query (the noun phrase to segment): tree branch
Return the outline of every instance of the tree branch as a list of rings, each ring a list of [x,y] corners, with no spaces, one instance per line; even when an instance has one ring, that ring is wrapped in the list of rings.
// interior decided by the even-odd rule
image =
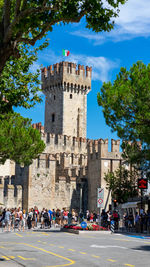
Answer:
[[[41,39],[43,36],[48,30],[50,26],[49,22],[47,25],[46,23],[46,25],[38,35],[32,39],[23,38],[19,38],[18,41],[19,42],[23,42],[27,44],[29,44],[33,46],[37,40]]]
[[[10,0],[5,0],[4,5],[4,34],[6,32],[10,24]]]
[[[19,13],[21,4],[21,0],[16,0],[15,12],[15,16],[16,18]]]
[[[40,33],[35,37],[32,39],[24,38],[20,37],[17,41],[19,42],[23,42],[27,44],[33,45],[35,44],[37,40],[41,39],[46,32],[48,31],[49,27],[55,24],[61,20],[59,19],[55,20],[52,20],[54,21],[47,23]],[[68,19],[68,20],[66,19],[63,21],[68,22],[79,22],[83,16],[84,16],[86,12],[84,11],[79,14],[81,15],[76,18],[72,19]]]
[[[20,12],[17,17],[13,18],[15,19],[13,20],[5,34],[4,39],[4,43],[10,42],[8,41],[11,39],[12,31],[16,24],[19,24],[20,20],[27,16],[34,14],[34,15],[37,14],[42,13],[46,11],[52,11],[57,10],[55,6],[55,8],[53,7],[48,7],[46,6],[42,8],[41,7],[35,8],[26,9]],[[6,0],[4,1],[8,1],[10,0]]]

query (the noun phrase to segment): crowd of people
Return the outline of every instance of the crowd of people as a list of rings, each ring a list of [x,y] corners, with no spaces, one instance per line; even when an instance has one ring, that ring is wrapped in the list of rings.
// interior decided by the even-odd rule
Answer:
[[[33,229],[37,227],[38,225],[42,228],[49,228],[53,225],[54,227],[59,225],[62,226],[66,224],[70,221],[70,223],[77,223],[79,215],[78,214],[74,209],[70,213],[66,208],[60,209],[51,209],[47,209],[43,208],[40,212],[36,206],[33,208],[29,209],[29,211],[23,210],[19,207],[19,208],[6,209],[1,207],[0,210],[0,226],[6,231],[12,231],[16,229],[19,231],[23,231],[27,228],[29,229]]]
[[[115,228],[118,231],[120,218],[119,212],[115,210],[113,211],[108,211],[106,212],[103,208],[100,217],[98,213],[87,210],[85,214],[84,214],[73,209],[70,211],[65,208],[61,209],[48,209],[43,208],[40,212],[36,206],[33,208],[29,209],[29,211],[23,210],[21,208],[7,209],[0,207],[0,225],[4,231],[13,231],[16,229],[19,231],[23,231],[26,229],[33,229],[37,227],[44,228],[49,228],[53,225],[55,227],[59,226],[63,226],[66,224],[75,224],[80,223],[85,220],[89,223],[102,224],[100,225],[110,230],[111,226],[111,222],[114,221]],[[128,212],[123,215],[122,221],[122,225],[125,229],[129,231],[133,229],[137,232],[141,232],[145,231],[150,232],[150,211],[144,212],[145,211],[138,213],[137,211],[134,216],[132,212]]]
[[[73,209],[70,211],[65,208],[61,209],[51,209],[47,209],[43,208],[40,212],[37,207],[36,207],[29,209],[28,213],[27,211],[20,209],[22,208],[6,209],[0,208],[0,224],[4,229],[6,231],[11,231],[16,229],[17,227],[18,231],[23,231],[27,228],[29,229],[33,229],[37,227],[38,224],[42,228],[49,228],[53,225],[54,227],[58,226],[62,226],[66,224],[74,224],[81,223],[84,219],[87,220],[87,223],[94,223],[98,224],[101,219],[101,225],[105,227],[110,227],[110,221],[113,215],[118,225],[118,220],[115,218],[118,218],[118,215],[115,216],[116,213],[114,211],[111,215],[111,212],[107,212],[107,213],[103,210],[101,214],[101,218],[98,216],[100,215],[95,212],[90,212],[88,209],[85,214],[84,214]]]
[[[128,229],[126,230],[131,231],[133,228],[137,233],[140,232],[145,232],[150,233],[150,211],[149,209],[146,213],[145,211],[141,209],[138,213],[138,211],[136,211],[135,216],[132,211],[125,213],[123,217],[123,221],[125,229]]]

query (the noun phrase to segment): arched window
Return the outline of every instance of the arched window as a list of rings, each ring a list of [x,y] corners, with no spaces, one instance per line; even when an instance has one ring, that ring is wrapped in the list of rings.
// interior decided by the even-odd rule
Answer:
[[[70,99],[72,99],[72,94],[70,94]]]

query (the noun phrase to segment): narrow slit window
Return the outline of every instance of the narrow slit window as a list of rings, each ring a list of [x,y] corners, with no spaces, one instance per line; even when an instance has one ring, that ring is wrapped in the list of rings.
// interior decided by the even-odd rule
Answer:
[[[70,99],[72,99],[72,94],[70,94]]]
[[[52,117],[52,122],[55,122],[55,114],[53,112]]]

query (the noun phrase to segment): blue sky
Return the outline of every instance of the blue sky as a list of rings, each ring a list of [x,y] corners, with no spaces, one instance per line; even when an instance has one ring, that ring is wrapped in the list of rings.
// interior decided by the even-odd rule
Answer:
[[[141,59],[145,64],[149,64],[150,52],[150,0],[128,0],[125,6],[120,7],[120,15],[116,20],[115,29],[109,33],[95,33],[85,28],[85,22],[84,18],[79,24],[60,25],[56,25],[52,33],[48,33],[48,37],[50,41],[49,47],[39,53],[38,60],[32,67],[33,71],[42,64],[44,67],[64,60],[62,56],[62,48],[66,49],[70,51],[70,56],[65,58],[66,61],[74,62],[80,64],[92,66],[93,70],[92,77],[92,91],[88,94],[87,103],[87,137],[94,139],[103,138],[114,139],[118,139],[116,133],[112,133],[110,128],[106,125],[101,108],[97,105],[97,95],[104,81],[113,81],[122,66],[126,67],[129,69],[132,64]],[[32,118],[33,123],[41,121],[44,125],[44,100],[42,104],[38,104],[33,108],[29,110],[25,110],[21,108],[16,109],[24,116]]]

